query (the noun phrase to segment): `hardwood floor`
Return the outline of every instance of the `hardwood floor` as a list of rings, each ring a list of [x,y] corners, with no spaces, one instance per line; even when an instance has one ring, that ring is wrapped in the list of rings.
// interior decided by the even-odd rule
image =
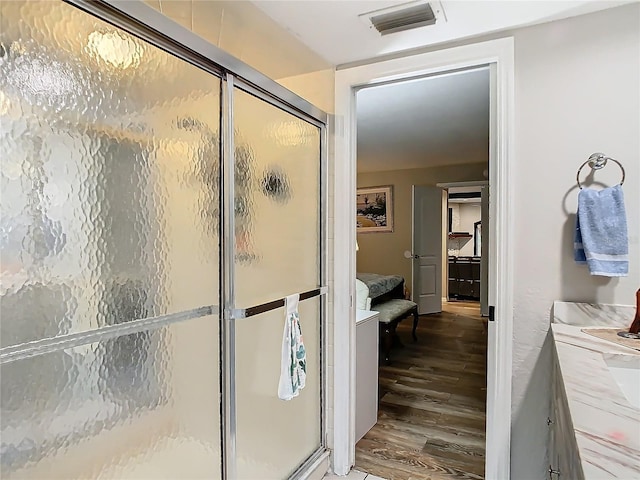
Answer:
[[[486,320],[480,316],[478,304],[473,302],[456,302],[443,305],[443,313],[419,317],[418,343],[411,341],[411,320],[403,320],[398,328],[398,334],[405,348],[393,349],[390,366],[381,366],[379,370],[379,384],[380,400],[378,422],[356,446],[356,469],[391,480],[482,479],[484,472],[486,383]]]

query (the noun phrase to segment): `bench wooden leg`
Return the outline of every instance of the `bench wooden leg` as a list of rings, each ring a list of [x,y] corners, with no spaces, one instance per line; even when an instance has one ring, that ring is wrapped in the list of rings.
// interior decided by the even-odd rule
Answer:
[[[414,342],[417,342],[417,338],[416,331],[418,324],[419,316],[417,306],[413,311],[413,322],[412,335]]]
[[[393,333],[392,328],[390,324],[384,324],[382,331],[383,332],[382,339],[383,351],[384,361],[387,366],[390,362],[390,354],[393,344]]]
[[[392,334],[392,348],[404,348],[404,345],[400,339],[398,335],[396,330],[399,322],[399,320],[395,320],[390,323],[390,326]]]

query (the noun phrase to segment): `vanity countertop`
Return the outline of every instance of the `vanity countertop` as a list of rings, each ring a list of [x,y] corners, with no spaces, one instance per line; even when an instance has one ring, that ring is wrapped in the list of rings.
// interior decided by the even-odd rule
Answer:
[[[375,311],[356,309],[356,325],[358,325],[364,322],[366,322],[375,318],[379,315],[379,312]]]
[[[595,326],[590,320],[580,325],[570,325],[559,323],[552,323],[552,330],[559,367],[562,377],[580,458],[585,479],[640,479],[640,410],[631,405],[612,377],[605,361],[607,357],[631,356],[635,357],[640,355],[639,351],[596,338],[581,331],[582,328]],[[563,322],[566,304],[555,308],[555,321]]]

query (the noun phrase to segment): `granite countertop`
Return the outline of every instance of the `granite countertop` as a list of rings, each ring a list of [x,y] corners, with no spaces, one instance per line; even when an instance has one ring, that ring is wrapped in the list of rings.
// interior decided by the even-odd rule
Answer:
[[[581,328],[597,326],[607,327],[629,325],[629,313],[634,311],[630,306],[612,310],[606,306],[557,302],[554,306],[554,322],[552,330],[558,360],[585,479],[602,478],[635,479],[640,478],[640,410],[630,404],[611,375],[605,362],[607,357],[635,357],[640,355],[638,351],[597,338],[582,332]]]

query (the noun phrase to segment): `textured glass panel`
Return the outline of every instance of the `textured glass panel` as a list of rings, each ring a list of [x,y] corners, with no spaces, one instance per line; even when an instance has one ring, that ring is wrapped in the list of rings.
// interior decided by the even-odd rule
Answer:
[[[319,279],[320,129],[247,93],[236,89],[234,99],[235,156],[236,246],[236,304],[241,307],[256,305],[291,294],[317,288]]]
[[[310,455],[320,446],[321,435],[320,430],[321,407],[320,400],[320,319],[319,297],[300,302],[299,311],[302,331],[307,354],[307,372],[306,385],[298,397],[286,402],[278,398],[278,391],[284,322],[284,309],[279,309],[247,319],[237,321],[236,326],[237,449],[238,477],[242,479],[285,479]]]
[[[0,301],[2,322],[1,345],[5,346],[218,303],[218,243],[219,79],[62,2],[40,1],[0,1],[0,241],[1,268]]]
[[[150,331],[133,334],[17,361],[2,365],[1,410],[1,478],[62,479],[112,478],[165,479],[192,478],[220,478],[219,423],[219,387],[217,374],[200,375],[202,366],[218,370],[218,317],[204,317]]]

